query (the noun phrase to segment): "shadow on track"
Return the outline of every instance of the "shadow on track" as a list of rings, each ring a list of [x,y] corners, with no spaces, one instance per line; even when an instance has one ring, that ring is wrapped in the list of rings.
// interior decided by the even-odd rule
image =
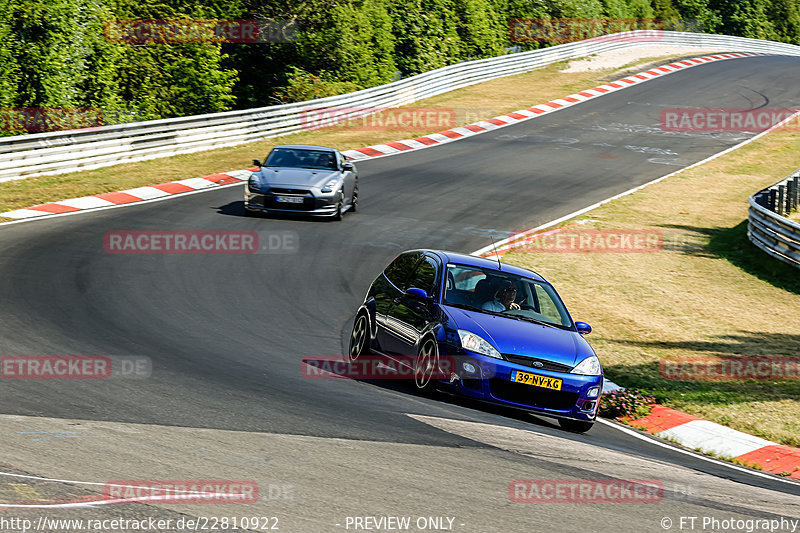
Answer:
[[[496,415],[534,425],[560,430],[558,423],[525,411],[462,397],[442,389],[441,386],[431,391],[420,391],[415,385],[413,379],[403,379],[395,376],[385,379],[356,379],[348,375],[344,369],[345,365],[337,370],[336,366],[327,365],[323,371],[331,375],[329,379],[337,379],[350,380],[372,386],[421,399],[425,399]],[[324,363],[330,363],[329,359],[308,359],[312,366],[323,367]],[[564,431],[565,435],[574,435],[574,434]],[[347,361],[343,356],[342,361]]]

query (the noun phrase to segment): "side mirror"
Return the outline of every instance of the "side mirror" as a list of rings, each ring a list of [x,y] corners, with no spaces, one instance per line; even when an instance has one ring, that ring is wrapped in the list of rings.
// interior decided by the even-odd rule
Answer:
[[[348,162],[347,162],[343,164],[342,170],[345,171],[352,171],[354,170],[354,166],[352,163]]]
[[[252,161],[254,165],[260,168],[262,165],[261,161],[258,159],[253,159]]]
[[[425,290],[418,288],[412,287],[407,289],[406,294],[410,297],[419,300],[428,300],[428,295]]]
[[[588,323],[582,322],[575,322],[575,326],[577,330],[581,335],[585,335],[591,333],[592,329],[590,325]]]

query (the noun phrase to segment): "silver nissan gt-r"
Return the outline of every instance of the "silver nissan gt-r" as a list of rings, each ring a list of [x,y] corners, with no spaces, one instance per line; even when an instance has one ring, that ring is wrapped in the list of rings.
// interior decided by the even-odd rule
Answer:
[[[260,169],[252,173],[245,187],[244,201],[246,214],[250,215],[257,212],[293,213],[331,217],[339,221],[345,211],[356,211],[358,203],[358,179],[356,167],[334,148],[309,145],[280,145],[274,147],[264,162],[253,160],[254,165]]]

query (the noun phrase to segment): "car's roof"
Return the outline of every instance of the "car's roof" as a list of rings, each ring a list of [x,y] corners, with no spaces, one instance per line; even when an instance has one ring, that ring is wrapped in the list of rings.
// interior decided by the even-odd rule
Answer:
[[[333,152],[338,151],[334,148],[314,145],[278,145],[273,148],[274,149],[284,148],[289,149],[299,149],[318,150],[329,151]]]
[[[491,269],[497,271],[510,273],[531,278],[540,281],[547,282],[542,276],[533,271],[506,263],[502,263],[502,267],[498,270],[498,260],[492,259],[455,252],[439,250],[424,250],[438,255],[443,259],[445,263],[454,263],[486,269]]]

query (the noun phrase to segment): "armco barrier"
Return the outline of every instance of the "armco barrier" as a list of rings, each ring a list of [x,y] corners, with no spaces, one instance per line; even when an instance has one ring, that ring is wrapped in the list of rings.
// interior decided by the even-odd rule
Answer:
[[[93,169],[125,162],[138,161],[235,145],[296,132],[303,128],[301,111],[316,108],[345,107],[349,109],[363,109],[363,116],[375,109],[395,107],[485,81],[528,71],[554,63],[617,49],[656,44],[698,47],[718,50],[790,55],[800,55],[800,46],[739,37],[678,32],[655,32],[643,30],[618,34],[531,51],[459,63],[384,85],[351,93],[303,102],[262,108],[74,130],[34,134],[0,138],[0,182],[36,176]]]
[[[794,222],[783,216],[797,210],[800,191],[800,168],[786,178],[756,193],[749,198],[748,237],[753,244],[771,256],[800,268],[800,224]]]

